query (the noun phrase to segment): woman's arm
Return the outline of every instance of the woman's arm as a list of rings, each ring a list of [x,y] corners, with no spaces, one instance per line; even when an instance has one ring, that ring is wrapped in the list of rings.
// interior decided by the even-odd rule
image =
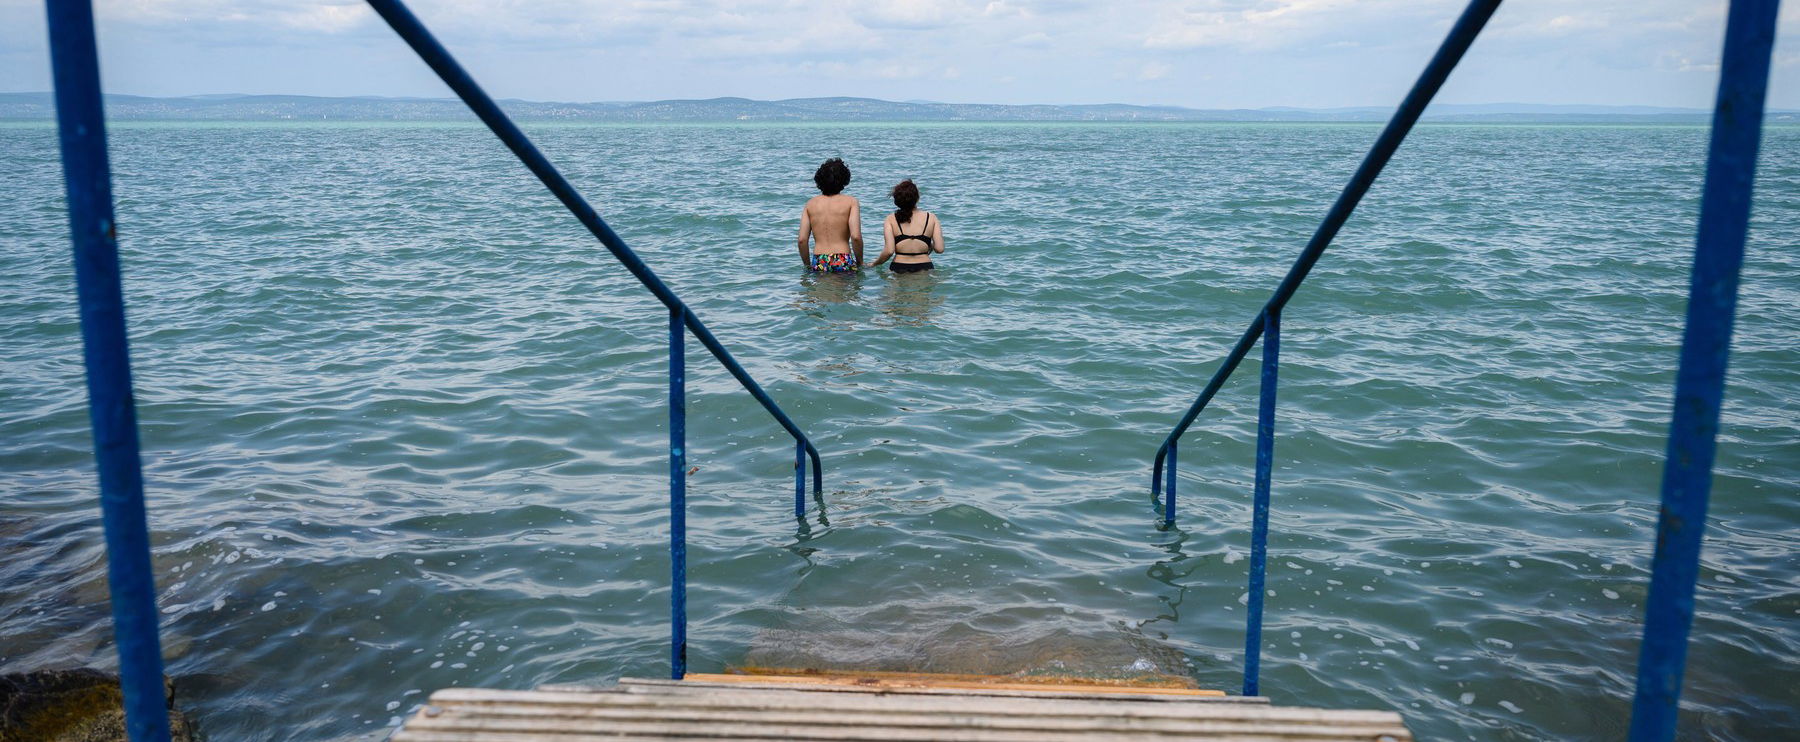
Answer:
[[[944,253],[945,249],[944,244],[944,237],[941,228],[941,220],[933,220],[933,240],[932,249],[937,253]]]
[[[890,215],[883,223],[883,249],[873,266],[878,267],[887,261],[894,255],[895,249],[894,220]]]

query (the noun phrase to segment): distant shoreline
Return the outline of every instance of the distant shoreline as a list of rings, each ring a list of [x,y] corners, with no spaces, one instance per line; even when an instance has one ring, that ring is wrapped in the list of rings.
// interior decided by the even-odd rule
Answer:
[[[674,128],[765,127],[1008,127],[1038,126],[1055,127],[1223,127],[1246,126],[1296,127],[1356,127],[1379,128],[1384,122],[1370,121],[1186,121],[1160,122],[991,120],[981,121],[944,120],[770,121],[609,121],[553,120],[518,118],[517,123],[530,128],[633,128],[656,127]],[[485,129],[484,124],[472,117],[468,119],[255,119],[127,118],[109,117],[108,124],[122,129],[167,127],[220,128],[259,126],[272,128],[383,127],[430,127],[452,129]],[[1596,128],[1707,128],[1710,120],[1650,121],[1452,121],[1427,119],[1415,124],[1415,128],[1591,127]],[[0,128],[53,130],[57,124],[53,118],[0,118]],[[1766,128],[1800,128],[1800,121],[1769,121],[1765,122]]]
[[[734,97],[697,100],[573,103],[503,100],[500,105],[516,119],[529,122],[610,123],[1060,123],[1372,123],[1386,121],[1392,109],[1382,107],[1210,109],[1114,104],[1058,105],[1016,105],[886,101],[866,98],[814,98],[762,101]],[[115,121],[364,122],[418,123],[476,121],[459,100],[452,99],[262,95],[216,95],[163,98],[121,95],[106,96],[108,118]],[[1703,124],[1710,121],[1710,110],[1637,106],[1502,104],[1433,105],[1420,120],[1424,123],[1576,124]],[[0,93],[0,121],[46,121],[54,119],[54,103],[50,93]],[[1770,110],[1768,123],[1800,123],[1800,111]]]

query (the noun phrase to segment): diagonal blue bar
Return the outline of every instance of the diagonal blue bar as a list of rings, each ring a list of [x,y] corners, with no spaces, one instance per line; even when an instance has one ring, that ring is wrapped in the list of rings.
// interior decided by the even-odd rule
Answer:
[[[1276,310],[1267,312],[1264,327],[1255,472],[1253,495],[1253,523],[1250,554],[1243,696],[1259,695],[1259,677],[1269,524],[1280,330],[1280,312]]]
[[[128,737],[135,742],[165,742],[171,737],[164,692],[158,621],[128,343],[92,9],[88,0],[47,0],[47,13],[56,105],[75,268],[90,416],[96,455],[114,634],[120,661],[120,675]]]
[[[522,162],[623,265],[670,310],[680,310],[689,331],[768,412],[792,436],[803,444],[814,465],[815,494],[822,488],[819,454],[813,444],[694,314],[627,244],[623,241],[448,52],[400,0],[367,0],[369,4],[390,26]]]
[[[1500,0],[1472,0],[1451,29],[1447,37],[1386,126],[1278,287],[1199,395],[1158,449],[1153,467],[1158,471],[1169,449],[1188,428],[1238,366],[1262,332],[1265,312],[1279,312],[1290,299],[1391,158],[1419,117],[1500,4]],[[1173,513],[1165,513],[1165,520],[1173,521]]]
[[[1728,16],[1686,317],[1661,494],[1662,499],[1629,737],[1634,742],[1665,742],[1674,738],[1706,516],[1737,294],[1752,201],[1752,193],[1778,9],[1777,0],[1733,0]]]

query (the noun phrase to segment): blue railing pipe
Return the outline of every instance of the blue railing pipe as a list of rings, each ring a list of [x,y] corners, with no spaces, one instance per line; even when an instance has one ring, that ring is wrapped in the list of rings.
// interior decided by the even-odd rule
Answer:
[[[684,677],[686,666],[686,598],[685,581],[686,549],[685,538],[686,459],[685,437],[686,427],[685,379],[685,320],[682,309],[671,309],[669,316],[669,417],[671,557],[671,677],[678,680]]]
[[[1266,313],[1279,313],[1295,292],[1391,158],[1426,107],[1500,4],[1500,0],[1472,0],[1448,33],[1447,37],[1386,126],[1287,274],[1203,390],[1158,449],[1153,466],[1152,489],[1156,492],[1166,454],[1223,385],[1261,335]],[[1173,508],[1165,508],[1165,522],[1173,523]]]
[[[1253,521],[1249,566],[1243,696],[1259,695],[1260,656],[1266,576],[1277,382],[1278,378],[1280,314],[1277,310],[1266,313],[1262,342],[1263,353],[1261,370],[1253,503]]]
[[[92,8],[89,0],[49,0],[46,4],[56,108],[68,206],[90,418],[95,449],[114,634],[120,662],[120,678],[127,732],[133,742],[166,742],[171,737],[165,700],[154,583],[132,378]]]
[[[369,4],[471,110],[567,208],[670,312],[670,387],[671,635],[671,676],[676,679],[684,677],[686,666],[685,524],[685,327],[796,441],[796,445],[811,458],[815,496],[822,491],[822,469],[818,452],[811,442],[686,305],[610,227],[400,0],[368,0]],[[797,515],[804,517],[804,496],[795,498]]]
[[[1743,261],[1778,8],[1777,0],[1733,0],[1728,14],[1684,330],[1661,493],[1661,503],[1629,736],[1631,742],[1665,742],[1674,739],[1704,531],[1741,267]]]
[[[385,21],[601,243],[668,309],[681,310],[687,329],[765,409],[789,434],[804,445],[813,464],[815,496],[823,489],[819,455],[811,441],[734,358],[675,293],[653,272],[647,264],[612,230],[585,199],[547,159],[400,0],[366,0]]]
[[[818,451],[810,440],[724,347],[689,309],[682,305],[688,329],[695,337],[721,364],[771,415],[796,441],[804,447],[811,462],[812,483],[815,496],[822,494],[822,469]]]
[[[803,518],[805,514],[805,499],[806,452],[803,444],[796,440],[795,455],[795,516]]]
[[[1164,489],[1163,518],[1164,528],[1173,526],[1176,509],[1176,493],[1178,477],[1178,441],[1167,446],[1167,466]],[[1156,479],[1153,475],[1153,494],[1155,494]]]

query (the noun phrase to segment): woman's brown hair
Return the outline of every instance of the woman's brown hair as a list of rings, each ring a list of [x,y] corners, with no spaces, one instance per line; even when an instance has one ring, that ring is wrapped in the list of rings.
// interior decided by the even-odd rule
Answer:
[[[892,190],[892,198],[897,208],[894,214],[897,226],[903,226],[911,219],[920,197],[918,188],[909,178],[897,184]]]

